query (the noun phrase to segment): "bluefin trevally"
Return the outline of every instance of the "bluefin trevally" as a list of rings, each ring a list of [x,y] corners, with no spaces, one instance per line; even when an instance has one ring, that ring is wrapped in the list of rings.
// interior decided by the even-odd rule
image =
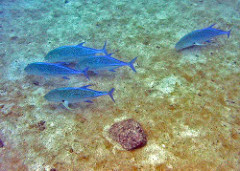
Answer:
[[[232,30],[227,31],[216,29],[212,27],[216,24],[214,24],[206,28],[198,30],[193,31],[190,33],[189,33],[180,39],[177,43],[175,47],[178,51],[183,49],[197,45],[205,45],[211,42],[211,39],[217,36],[226,34],[229,38],[231,31]]]
[[[104,70],[108,70],[114,72],[115,72],[115,68],[116,69],[123,66],[129,66],[135,73],[136,71],[133,65],[137,58],[138,57],[136,57],[129,62],[124,62],[115,58],[111,57],[111,54],[107,54],[109,55],[101,56],[95,56],[88,58],[86,58],[82,60],[78,63],[77,62],[76,69],[82,70],[80,69],[88,67],[87,68],[90,70],[95,71]]]
[[[87,74],[88,68],[84,68],[83,70],[77,70],[64,66],[60,63],[54,63],[38,62],[34,62],[36,63],[31,63],[26,66],[24,70],[30,75],[34,75],[46,77],[47,76],[51,76],[66,77],[72,75],[76,75],[83,74],[89,79]]]
[[[45,57],[45,60],[48,62],[67,62],[65,63],[77,62],[82,59],[86,57],[102,53],[107,55],[108,53],[106,49],[106,41],[102,49],[96,49],[83,46],[84,42],[77,45],[63,46],[62,46],[50,51]]]
[[[96,98],[100,96],[109,95],[114,102],[115,102],[114,98],[113,97],[113,93],[115,89],[113,88],[109,91],[98,91],[87,88],[92,85],[85,85],[87,86],[77,87],[67,87],[59,88],[52,90],[45,95],[44,98],[49,101],[63,103],[64,106],[68,109],[70,109],[68,105],[70,103],[74,103],[85,102],[92,103],[92,99]]]

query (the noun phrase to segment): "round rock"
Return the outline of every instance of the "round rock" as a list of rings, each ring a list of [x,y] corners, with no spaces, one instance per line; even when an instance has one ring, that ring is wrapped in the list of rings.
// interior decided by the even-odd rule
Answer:
[[[142,128],[140,124],[132,119],[129,119],[113,124],[109,130],[109,133],[113,140],[114,140],[120,144],[123,148],[127,150],[131,150],[142,147],[147,144],[147,136]]]

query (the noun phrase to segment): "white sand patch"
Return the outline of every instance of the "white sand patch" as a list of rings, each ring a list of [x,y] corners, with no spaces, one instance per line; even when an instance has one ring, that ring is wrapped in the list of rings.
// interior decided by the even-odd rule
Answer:
[[[183,138],[191,138],[198,137],[200,135],[200,131],[198,130],[191,129],[186,125],[181,125],[181,128],[180,129],[176,129],[175,132],[177,135]]]
[[[119,122],[127,119],[127,116],[121,116],[123,117],[116,118],[115,117],[114,122]]]
[[[157,90],[157,93],[152,93],[152,96],[157,97],[163,97],[163,95],[166,95],[172,93],[174,91],[176,84],[181,84],[181,82],[176,76],[172,75],[171,76],[161,79],[163,80],[157,81],[152,81],[148,83],[148,86],[154,89],[155,90]]]
[[[156,88],[162,92],[164,94],[168,94],[174,91],[174,90],[176,83],[180,83],[180,80],[176,77],[172,75],[172,76],[162,79],[161,82]]]
[[[164,163],[167,159],[168,158],[171,156],[172,158],[172,155],[165,149],[165,145],[164,144],[160,145],[157,144],[153,142],[148,142],[149,146],[148,144],[145,148],[145,152],[144,155],[146,158],[147,159],[143,161],[143,163],[152,164],[154,165]]]

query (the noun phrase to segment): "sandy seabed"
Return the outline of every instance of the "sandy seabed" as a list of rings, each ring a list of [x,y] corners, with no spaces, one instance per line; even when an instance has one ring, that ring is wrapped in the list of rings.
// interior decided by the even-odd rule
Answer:
[[[215,170],[231,171],[239,170],[240,166],[240,69],[240,0],[213,0],[153,1],[102,1],[58,0],[46,1],[1,0],[0,5],[0,71],[0,138],[4,144],[0,151],[0,171],[31,170],[48,171],[56,169],[57,171],[104,170]],[[90,82],[80,76],[74,76],[67,80],[59,78],[44,79],[37,77],[27,76],[24,72],[24,68],[28,63],[43,61],[46,54],[52,49],[65,45],[74,45],[85,41],[87,46],[100,49],[107,39],[107,50],[114,53],[114,57],[124,61],[129,61],[138,56],[135,66],[138,73],[134,73],[129,67],[118,68],[116,73],[108,72],[92,77]],[[71,86],[82,86],[92,83],[93,89],[108,91],[114,86],[115,90],[114,97],[117,103],[113,103],[109,97],[101,97],[95,100],[93,104],[83,104],[75,106],[75,110],[71,111],[66,110],[61,104],[50,103],[42,97],[50,90],[58,87]],[[147,133],[148,139],[147,145],[142,148],[132,151],[127,151],[123,149],[109,137],[108,132],[109,127],[116,122],[127,118],[132,118],[139,122]],[[226,30],[232,29],[231,37],[223,36],[219,37],[213,45],[197,47],[178,52],[174,48],[177,41],[188,32],[206,27],[214,23],[218,24],[214,27]]]

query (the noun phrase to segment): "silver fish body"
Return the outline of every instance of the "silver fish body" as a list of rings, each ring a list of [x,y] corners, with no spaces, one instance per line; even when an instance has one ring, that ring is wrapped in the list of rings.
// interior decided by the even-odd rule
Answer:
[[[89,56],[95,55],[99,53],[102,53],[107,54],[106,47],[106,42],[104,45],[102,49],[96,49],[83,46],[84,42],[77,45],[71,46],[63,46],[55,49],[51,51],[45,56],[45,60],[48,62],[66,62],[70,63],[73,62],[77,62]]]
[[[98,91],[87,88],[92,85],[85,85],[87,86],[79,87],[69,87],[59,88],[52,90],[45,95],[44,98],[49,101],[54,102],[58,102],[65,103],[65,107],[68,108],[68,103],[88,102],[92,103],[92,101],[91,100],[100,96],[109,95],[114,102],[113,93],[115,89],[113,87],[109,92],[105,91]]]
[[[49,76],[57,76],[61,77],[73,75],[84,74],[88,79],[87,73],[87,69],[80,71],[64,66],[60,64],[50,63],[40,62],[36,62],[34,63],[28,64],[28,66],[24,69],[27,74],[31,75],[44,76],[42,77]]]
[[[211,39],[217,36],[225,34],[229,37],[230,35],[231,30],[227,31],[225,31],[213,28],[213,27],[215,24],[206,28],[198,30],[196,30],[188,34],[183,37],[177,42],[175,47],[177,51],[182,50],[186,48],[191,47],[197,45],[205,45],[208,43],[210,43]]]
[[[86,68],[86,67],[90,70],[95,71],[104,70],[108,70],[114,72],[115,72],[115,68],[116,69],[123,66],[129,66],[135,73],[136,71],[133,65],[137,58],[137,57],[132,60],[129,62],[124,62],[112,57],[111,58],[111,54],[104,56],[96,56],[94,57],[86,58],[82,60],[76,65],[76,69],[81,70],[82,68]]]

